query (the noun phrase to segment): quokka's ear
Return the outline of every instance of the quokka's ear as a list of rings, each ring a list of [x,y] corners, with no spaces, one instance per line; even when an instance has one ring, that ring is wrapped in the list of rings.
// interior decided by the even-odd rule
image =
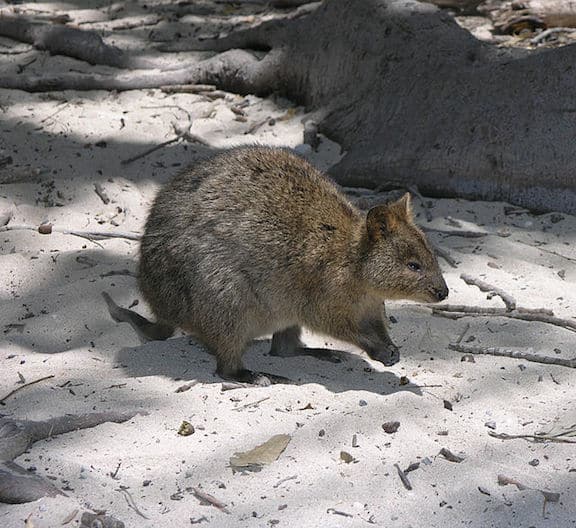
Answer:
[[[410,193],[405,193],[402,197],[395,202],[389,206],[394,209],[400,218],[406,220],[404,221],[412,222],[413,220],[412,201]]]
[[[369,237],[372,240],[376,240],[387,236],[392,233],[397,229],[399,221],[398,215],[391,207],[391,205],[379,205],[370,209],[367,215],[366,222],[366,226]]]

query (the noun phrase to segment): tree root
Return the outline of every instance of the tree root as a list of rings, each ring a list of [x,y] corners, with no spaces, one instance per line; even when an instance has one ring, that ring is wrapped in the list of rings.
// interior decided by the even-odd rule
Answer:
[[[91,90],[115,90],[120,91],[155,88],[170,85],[195,84],[216,84],[225,90],[241,94],[253,93],[259,95],[270,93],[281,81],[276,74],[279,53],[273,50],[260,61],[251,53],[241,50],[230,50],[185,68],[169,70],[138,70],[109,75],[99,74],[65,73],[57,75],[3,75],[0,79],[0,87],[35,92],[70,90],[86,91]]]
[[[78,29],[59,24],[47,24],[39,23],[23,17],[15,17],[5,16],[0,18],[0,36],[31,44],[37,49],[48,51],[52,54],[59,54],[82,60],[91,64],[96,64],[125,69],[147,69],[156,67],[152,62],[138,57],[134,57],[113,46],[107,45],[97,33]]]
[[[521,359],[526,361],[552,365],[557,365],[572,368],[576,368],[576,359],[568,359],[549,356],[543,356],[519,350],[496,347],[486,347],[466,345],[453,343],[448,345],[450,349],[463,353],[468,354],[489,355]]]
[[[136,416],[139,412],[111,412],[61,416],[42,421],[19,421],[4,417],[0,418],[0,464],[0,502],[14,504],[29,502],[47,496],[65,495],[47,481],[36,475],[32,474],[12,461],[26,451],[36,442],[46,438],[81,429],[91,428],[106,422],[122,423]]]

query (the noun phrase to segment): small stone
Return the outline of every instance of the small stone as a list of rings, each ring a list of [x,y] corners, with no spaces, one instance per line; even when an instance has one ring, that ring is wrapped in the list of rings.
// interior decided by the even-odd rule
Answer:
[[[437,432],[437,435],[444,436],[448,436],[449,432],[446,430],[441,430]]]
[[[518,367],[520,370],[521,371],[527,370],[526,369],[527,367],[523,364],[519,364]]]
[[[400,422],[396,421],[389,421],[391,422],[387,422],[382,425],[383,430],[388,434],[391,434],[397,432],[400,426]]]
[[[396,318],[393,316],[389,316],[389,319],[390,323],[395,324],[398,322]]]
[[[554,213],[553,212],[550,216],[550,219],[551,223],[555,224],[563,220],[564,220],[564,216],[560,214]]]
[[[539,459],[536,459],[536,458],[529,461],[529,465],[530,465],[534,467],[538,466],[540,463]]]
[[[361,399],[360,401],[359,399],[359,406],[362,407],[366,406],[369,404],[366,401]]]
[[[494,430],[496,429],[496,422],[494,421],[486,421],[484,425],[488,428]]]
[[[325,430],[323,429],[321,429],[318,434],[319,437],[324,437],[325,435]]]
[[[453,409],[452,403],[447,400],[443,400],[443,405],[445,409],[452,411]]]
[[[562,269],[558,271],[557,274],[560,278],[564,280],[565,279],[566,271],[565,269]]]
[[[188,436],[194,433],[195,431],[194,426],[188,422],[183,420],[178,430],[178,434],[182,436]]]

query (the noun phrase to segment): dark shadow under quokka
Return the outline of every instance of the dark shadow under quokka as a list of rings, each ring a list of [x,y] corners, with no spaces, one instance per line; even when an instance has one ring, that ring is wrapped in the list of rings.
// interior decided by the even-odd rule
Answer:
[[[106,296],[113,318],[131,323],[143,339],[166,339],[179,327],[202,341],[217,358],[217,373],[224,378],[263,385],[283,378],[245,370],[241,357],[252,339],[273,333],[271,355],[288,356],[305,353],[329,357],[330,351],[305,348],[300,340],[301,326],[355,345],[385,365],[393,365],[400,359],[398,350],[387,333],[384,300],[405,299],[433,303],[447,298],[448,290],[434,254],[423,233],[414,225],[408,193],[397,202],[372,208],[366,215],[357,210],[325,175],[288,150],[263,147],[242,147],[223,152],[180,173],[159,192],[147,221],[140,251],[139,286],[158,320],[155,324],[130,310],[119,308]]]

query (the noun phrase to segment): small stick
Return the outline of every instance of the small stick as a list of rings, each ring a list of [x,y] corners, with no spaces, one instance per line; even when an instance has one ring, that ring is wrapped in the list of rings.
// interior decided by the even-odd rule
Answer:
[[[421,228],[423,231],[435,233],[442,234],[446,236],[457,236],[467,238],[479,238],[488,236],[492,233],[484,232],[468,231],[446,230],[421,226]]]
[[[170,85],[160,86],[160,90],[165,93],[190,93],[195,94],[205,92],[211,92],[216,90],[216,85],[199,84],[189,85],[181,85]]]
[[[108,204],[110,201],[110,199],[107,194],[103,187],[100,183],[96,182],[94,184],[95,191],[96,193],[100,198],[104,204]]]
[[[228,514],[230,513],[225,504],[209,494],[204,492],[197,488],[192,488],[192,492],[197,499],[204,503],[207,503],[217,508],[223,512]]]
[[[563,366],[571,368],[576,368],[576,359],[568,359],[549,356],[542,356],[524,351],[497,347],[488,347],[454,344],[448,344],[449,349],[468,354],[489,355],[506,357],[544,364]]]
[[[293,476],[286,477],[282,479],[280,479],[277,483],[273,485],[273,488],[277,488],[282,484],[287,481],[296,479],[297,477],[298,479],[297,475],[291,475]]]
[[[506,305],[507,311],[512,311],[516,309],[516,300],[509,294],[500,288],[496,287],[470,275],[462,273],[460,277],[466,284],[471,285],[478,287],[481,291],[493,293],[501,298],[505,305]]]
[[[43,224],[44,228],[49,231],[41,234],[49,234],[53,232],[67,235],[71,235],[89,239],[90,241],[116,238],[123,238],[123,239],[139,241],[141,239],[141,235],[137,233],[96,231],[82,231],[56,227]],[[0,232],[24,230],[39,231],[39,226],[15,224],[10,225],[0,226]]]
[[[482,315],[501,315],[505,316],[510,313],[506,309],[498,307],[484,307],[478,306],[456,305],[444,304],[446,305],[436,305],[432,307],[433,311],[440,312],[462,312],[463,314]],[[530,314],[546,316],[554,316],[554,312],[550,309],[540,308],[530,309],[532,308],[517,307],[514,313],[523,314]]]
[[[258,129],[270,120],[270,116],[267,116],[264,120],[255,122],[249,127],[245,133],[246,134],[252,134]]]
[[[543,31],[529,41],[531,45],[536,45],[547,38],[549,36],[556,33],[562,33],[566,32],[569,33],[573,33],[576,29],[568,27],[554,27]]]
[[[352,518],[354,516],[353,515],[343,511],[337,510],[333,508],[328,508],[327,511],[327,513],[331,513],[336,515],[340,515],[340,516]]]
[[[181,127],[174,124],[172,126],[176,135],[175,137],[151,148],[139,154],[127,159],[121,161],[121,165],[127,165],[152,153],[166,146],[179,141],[183,139],[187,141],[199,143],[208,146],[208,143],[198,136],[190,132],[192,124],[191,119],[185,125]]]
[[[490,309],[482,309],[481,311],[457,310],[452,311],[443,309],[446,307],[437,306],[432,309],[433,315],[438,315],[453,319],[457,319],[463,317],[483,317],[491,315],[533,322],[541,322],[564,328],[568,330],[576,332],[576,321],[551,316],[538,312],[529,312],[517,310],[512,312],[487,311]]]
[[[470,323],[467,323],[464,329],[461,333],[454,344],[459,345],[468,331],[470,327]]]
[[[244,405],[239,407],[234,408],[233,410],[238,411],[252,407],[256,406],[265,401],[269,399],[270,399],[270,397],[266,397],[261,399]]]
[[[122,462],[120,461],[117,466],[114,472],[110,474],[111,478],[115,479],[120,469],[121,465]]]
[[[494,431],[488,430],[489,436],[500,439],[504,440],[515,439],[529,439],[537,441],[549,442],[564,443],[576,443],[576,439],[570,439],[564,438],[560,436],[543,435],[535,434],[518,434],[520,435],[501,433],[497,433]]]
[[[13,395],[24,388],[35,384],[45,380],[50,379],[55,377],[54,375],[50,375],[35,380],[22,385],[13,390],[6,395],[1,399],[0,400],[0,405],[5,405],[5,400],[6,400]]]
[[[252,388],[255,386],[253,385],[248,383],[236,382],[223,382],[221,388],[221,392],[232,390],[247,388]]]
[[[407,490],[411,490],[413,489],[411,484],[409,480],[404,471],[400,468],[398,464],[394,464],[394,466],[397,470],[399,476],[404,486]]]
[[[117,490],[121,492],[122,492],[129,507],[134,510],[137,514],[143,518],[148,520],[149,518],[137,507],[133,498],[129,491],[125,488],[121,487]]]

